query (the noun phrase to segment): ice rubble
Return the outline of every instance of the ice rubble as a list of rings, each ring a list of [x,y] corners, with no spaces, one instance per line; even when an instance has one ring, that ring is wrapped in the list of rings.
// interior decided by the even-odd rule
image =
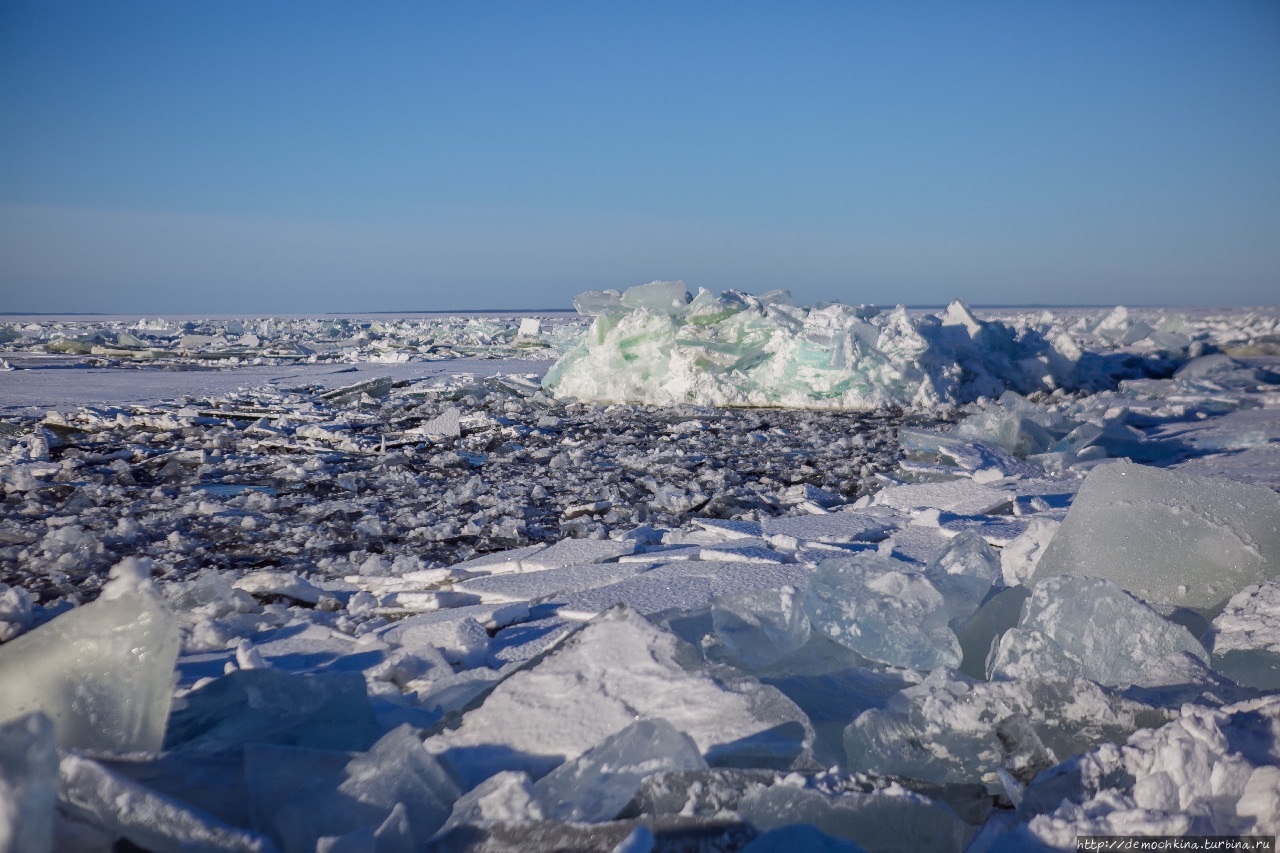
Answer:
[[[541,312],[540,316],[510,315],[328,318],[286,317],[173,321],[158,319],[37,320],[23,323],[0,323],[0,351],[21,356],[34,350],[65,356],[90,357],[97,366],[132,362],[182,364],[277,364],[293,362],[362,362],[391,364],[482,355],[509,358],[541,358],[564,351],[581,333],[581,321],[559,312]]]
[[[720,849],[794,849],[799,844],[890,849],[914,840],[894,827],[928,828],[939,849],[1066,845],[1083,830],[1272,831],[1277,810],[1272,704],[1276,579],[1243,575],[1222,583],[1226,609],[1190,610],[1080,562],[1053,573],[1040,564],[1117,454],[1166,463],[1267,449],[1230,431],[1267,432],[1275,382],[1267,372],[1208,354],[1168,380],[1131,380],[1115,391],[984,400],[948,433],[920,413],[900,438],[909,454],[894,471],[897,421],[889,414],[605,406],[549,397],[527,378],[348,385],[338,395],[302,388],[43,415],[0,428],[3,493],[0,653],[78,613],[119,604],[110,597],[90,605],[106,569],[129,553],[148,554],[182,640],[172,709],[161,754],[58,753],[39,716],[19,717],[0,729],[0,785],[23,798],[35,844],[108,848],[119,838],[157,850],[212,844],[220,849],[399,850],[430,843],[443,850],[716,846]],[[1064,329],[1058,343],[1084,374],[1173,364],[1157,354],[1246,346],[1267,322],[1169,324],[1116,311],[1103,319],[1000,318],[1007,330]],[[596,299],[602,312],[687,315],[682,291],[658,288]],[[991,341],[991,325],[953,309],[937,333]],[[1142,507],[1122,500],[1094,513],[1115,529]],[[212,350],[241,333],[206,330],[186,344]],[[1179,489],[1200,481],[1171,469]]]

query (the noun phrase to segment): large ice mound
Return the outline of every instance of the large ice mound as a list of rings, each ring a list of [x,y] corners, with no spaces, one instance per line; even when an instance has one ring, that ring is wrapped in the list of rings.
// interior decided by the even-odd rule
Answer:
[[[625,290],[582,293],[573,302],[580,313],[595,316],[589,332],[548,372],[543,385],[554,394],[601,402],[854,409],[873,409],[886,406],[923,406],[997,396],[1009,388],[1022,392],[1079,386],[1104,367],[1092,363],[1082,371],[1083,352],[1064,328],[1053,323],[1011,325],[978,319],[962,301],[953,302],[942,315],[911,316],[902,305],[890,311],[836,303],[796,307],[786,291],[773,291],[758,297],[731,290],[716,296],[703,288],[690,300],[683,282],[659,281]]]

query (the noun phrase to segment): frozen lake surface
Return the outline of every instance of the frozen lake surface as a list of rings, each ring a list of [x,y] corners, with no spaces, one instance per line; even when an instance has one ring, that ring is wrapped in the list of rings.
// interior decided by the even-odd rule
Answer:
[[[585,315],[240,318],[9,318],[0,324],[0,583],[0,840],[22,849],[110,849],[122,839],[147,850],[816,850],[971,850],[1074,849],[1077,834],[1278,834],[1280,818],[1280,310],[911,310],[793,306],[781,295],[686,295],[666,285],[580,296]]]

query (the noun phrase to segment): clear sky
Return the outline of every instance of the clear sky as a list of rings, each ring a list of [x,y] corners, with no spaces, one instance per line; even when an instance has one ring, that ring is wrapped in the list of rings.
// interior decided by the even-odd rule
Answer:
[[[941,303],[957,295],[977,304],[1280,304],[1280,3],[1270,0],[1007,2],[482,2],[0,0],[0,311],[55,311],[264,313],[567,306],[574,292],[673,278],[714,290],[789,287],[798,301]]]

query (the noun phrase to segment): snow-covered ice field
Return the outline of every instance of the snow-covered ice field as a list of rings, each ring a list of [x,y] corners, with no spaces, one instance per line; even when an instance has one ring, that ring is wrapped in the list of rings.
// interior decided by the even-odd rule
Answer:
[[[1280,834],[1280,309],[903,309],[792,305],[785,292],[686,296],[681,283],[581,294],[577,314],[243,318],[5,318],[0,329],[0,850],[973,850],[1074,849],[1077,834]]]

